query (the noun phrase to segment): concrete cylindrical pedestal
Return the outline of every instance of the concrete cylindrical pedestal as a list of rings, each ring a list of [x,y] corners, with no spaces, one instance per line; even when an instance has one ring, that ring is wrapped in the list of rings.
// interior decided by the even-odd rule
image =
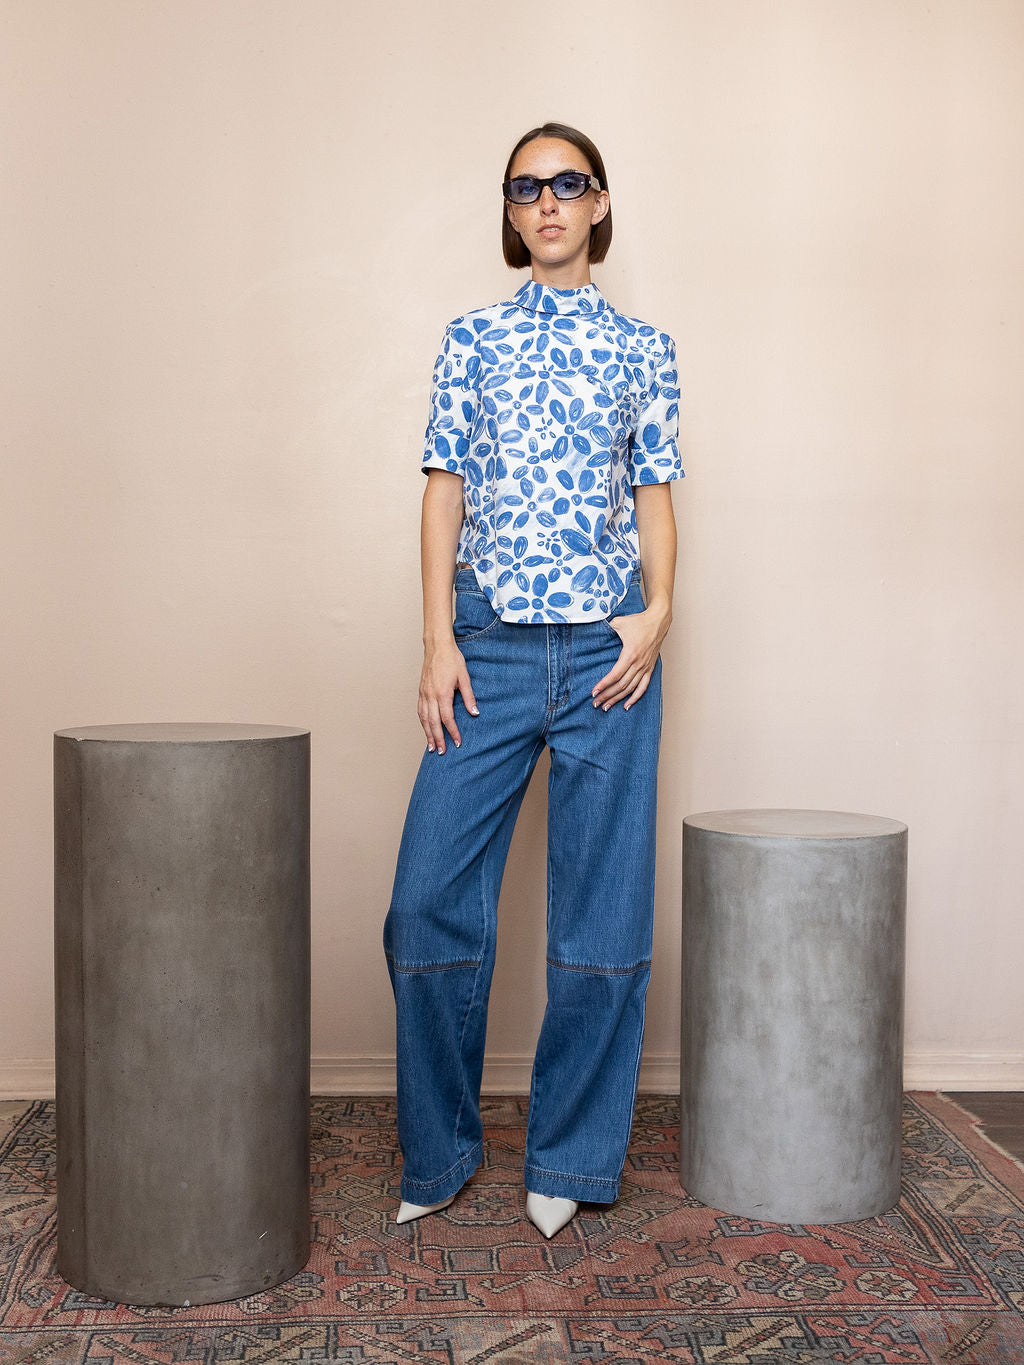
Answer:
[[[752,810],[696,814],[684,820],[681,1111],[681,1182],[688,1192],[710,1206],[747,1217],[782,1223],[830,1223],[877,1216],[896,1204],[900,1188],[903,1010],[907,827],[901,822],[870,816],[819,811]]]
[[[132,1304],[200,1304],[242,1297],[279,1283],[302,1269],[309,1255],[309,732],[275,726],[162,724],[89,727],[57,731],[54,742],[58,1270],[69,1283],[95,1296]]]

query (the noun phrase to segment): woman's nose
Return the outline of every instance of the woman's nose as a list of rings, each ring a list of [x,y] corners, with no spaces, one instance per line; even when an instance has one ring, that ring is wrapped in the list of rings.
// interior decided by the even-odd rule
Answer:
[[[553,210],[557,210],[558,201],[550,186],[543,186],[540,198],[540,207],[542,212],[550,213]]]

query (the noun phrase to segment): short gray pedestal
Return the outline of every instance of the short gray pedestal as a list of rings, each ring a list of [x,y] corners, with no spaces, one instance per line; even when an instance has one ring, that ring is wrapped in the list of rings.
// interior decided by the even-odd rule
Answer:
[[[877,1216],[897,1203],[900,1187],[901,1112],[907,827],[896,820],[827,811],[749,810],[692,815],[684,821],[681,1112],[681,1183],[692,1196],[722,1211],[779,1223],[831,1223]]]
[[[58,731],[54,740],[58,1269],[67,1282],[93,1296],[131,1304],[202,1304],[246,1296],[281,1282],[301,1270],[309,1255],[309,732],[275,726],[166,724],[90,727]]]

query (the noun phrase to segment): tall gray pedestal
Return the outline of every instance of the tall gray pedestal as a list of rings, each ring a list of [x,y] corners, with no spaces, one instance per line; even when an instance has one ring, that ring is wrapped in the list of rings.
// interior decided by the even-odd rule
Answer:
[[[309,1255],[309,732],[274,726],[216,725],[122,725],[58,731],[55,736],[55,896],[57,1065],[58,1269],[67,1282],[95,1296],[132,1304],[200,1304],[242,1297],[279,1283],[302,1269]]]
[[[824,811],[752,810],[692,815],[684,821],[681,1115],[681,1183],[691,1195],[722,1211],[782,1223],[830,1223],[873,1217],[892,1207],[899,1197],[900,1173],[907,826],[891,819]]]

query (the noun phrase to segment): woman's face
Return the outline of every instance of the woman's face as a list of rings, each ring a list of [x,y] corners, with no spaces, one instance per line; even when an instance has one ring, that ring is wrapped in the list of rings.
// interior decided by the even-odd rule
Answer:
[[[609,209],[608,191],[589,190],[578,200],[558,200],[550,187],[545,185],[538,200],[530,204],[505,204],[508,218],[521,237],[532,258],[534,279],[558,287],[573,287],[589,282],[589,244],[591,227],[602,219]],[[584,154],[572,144],[560,138],[536,138],[520,149],[511,166],[510,178],[527,174],[546,180],[568,169],[593,174],[593,169]]]

